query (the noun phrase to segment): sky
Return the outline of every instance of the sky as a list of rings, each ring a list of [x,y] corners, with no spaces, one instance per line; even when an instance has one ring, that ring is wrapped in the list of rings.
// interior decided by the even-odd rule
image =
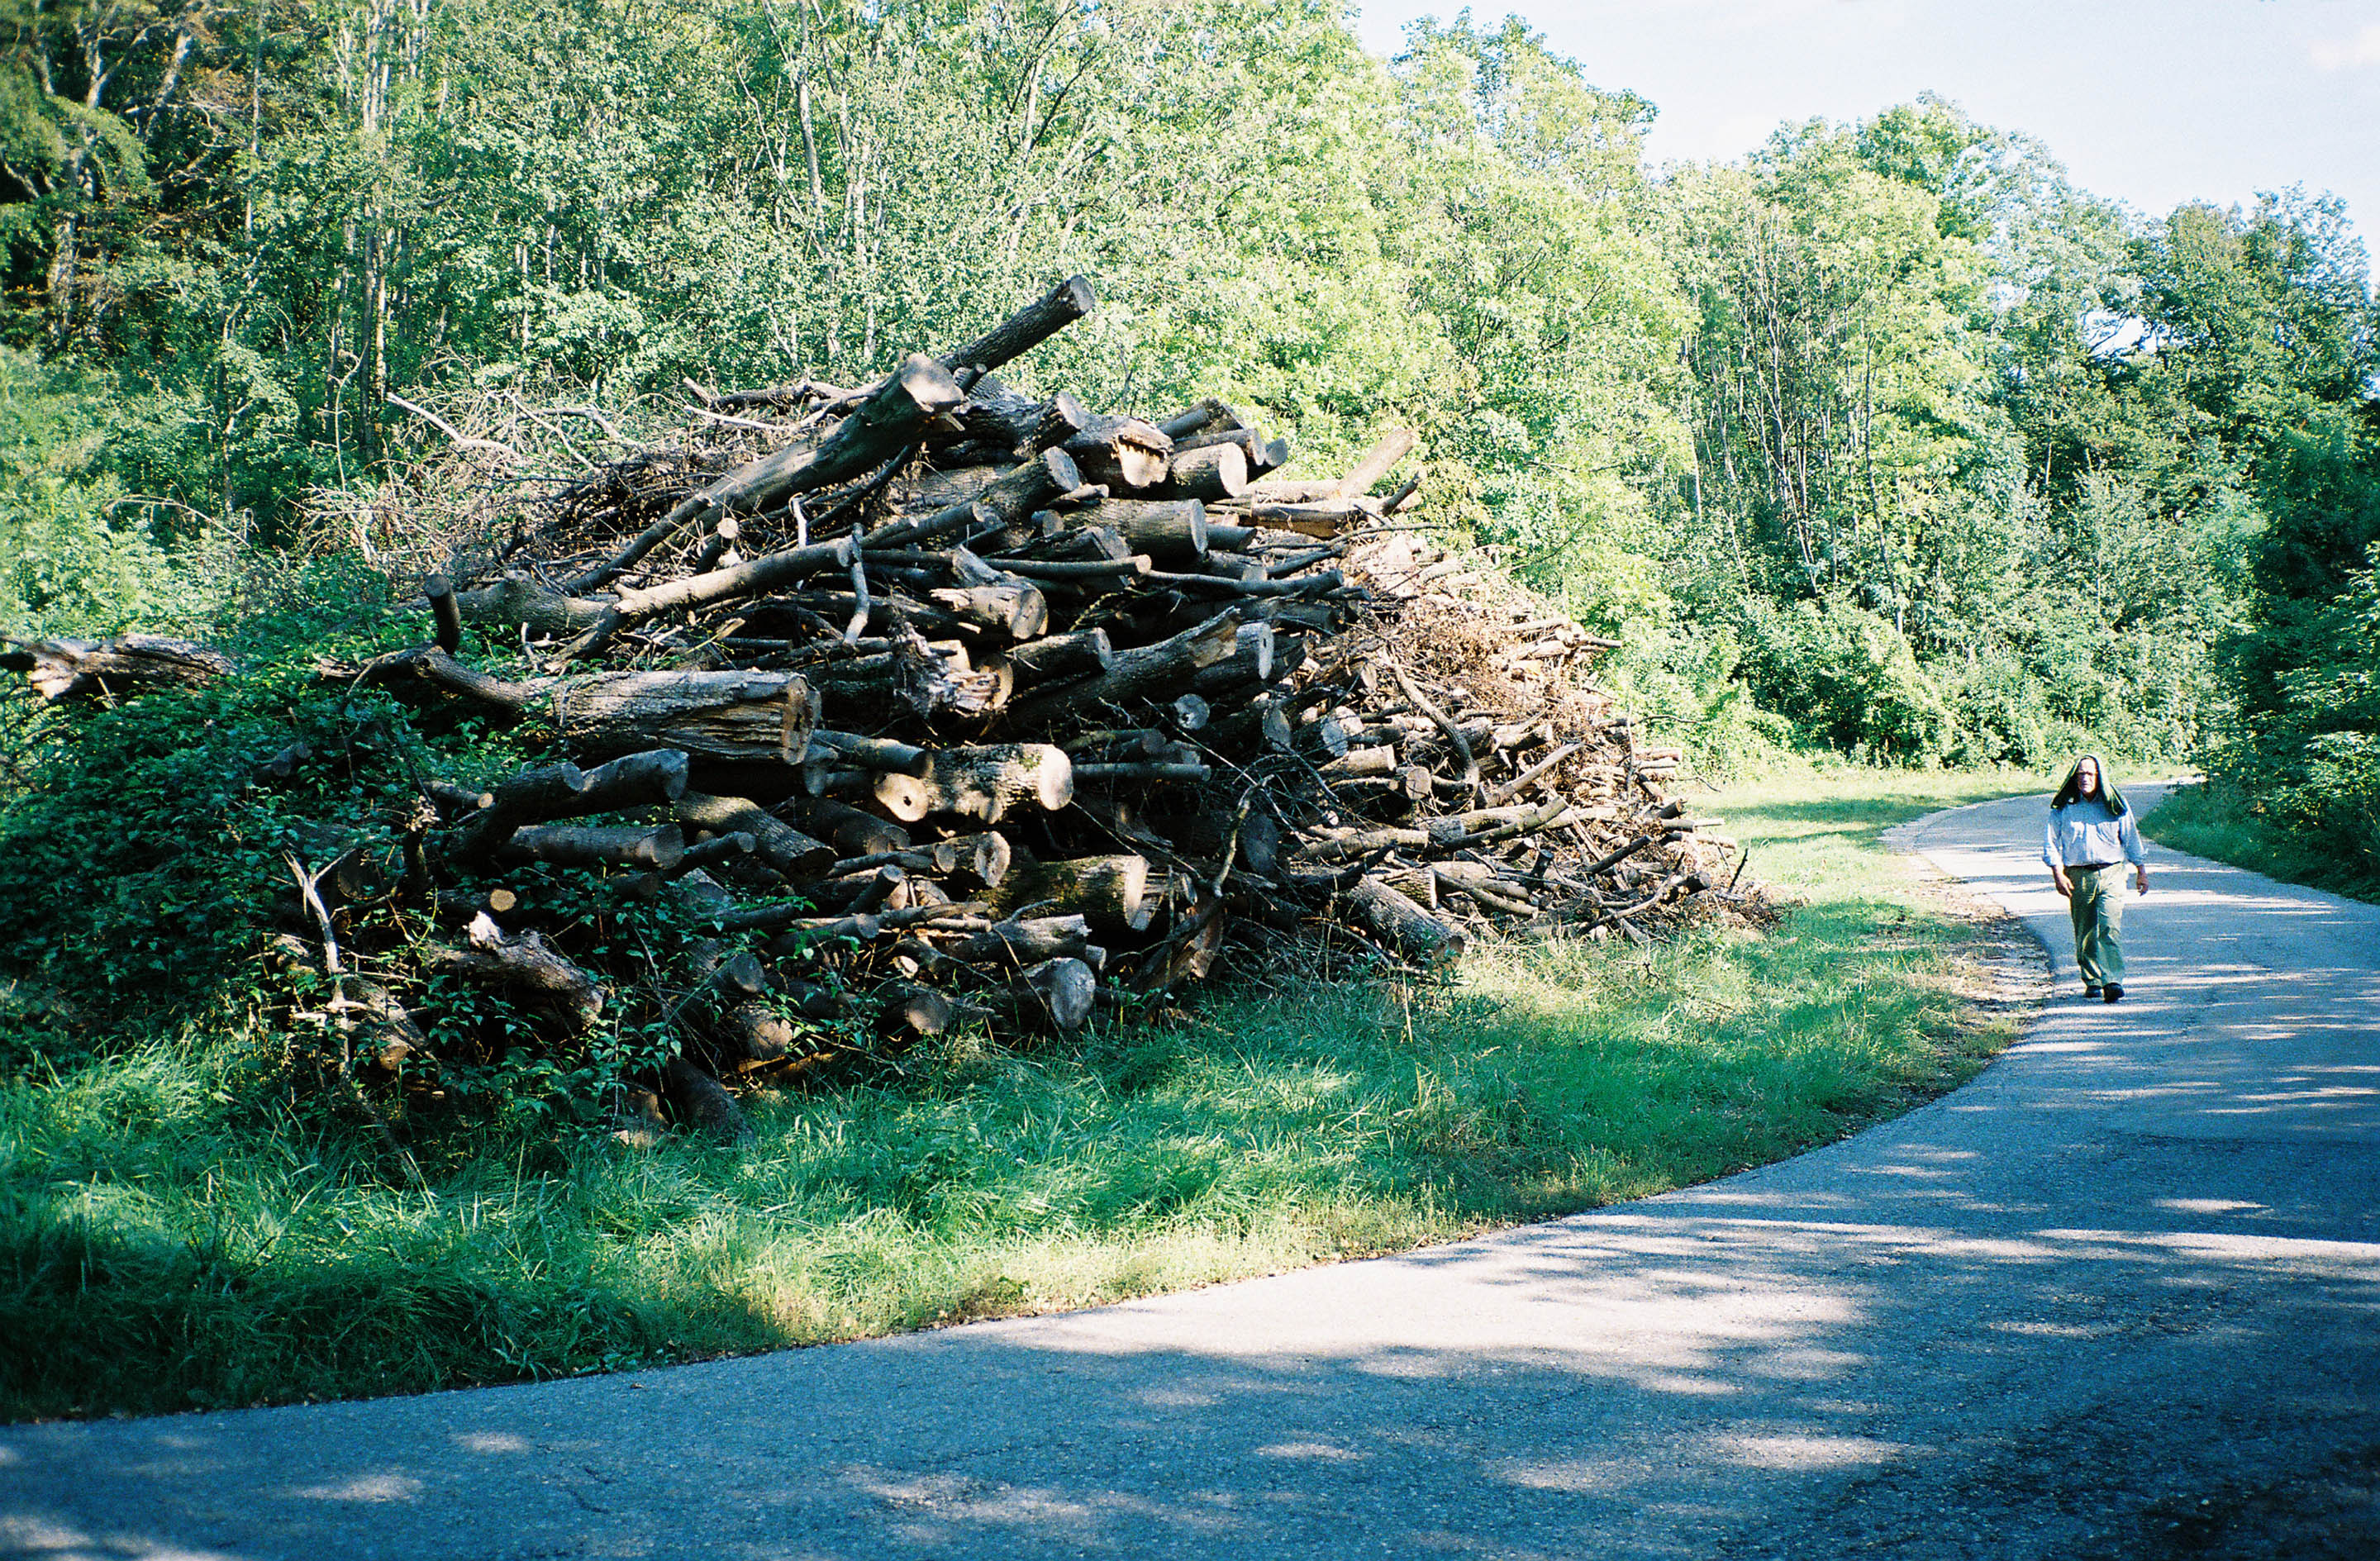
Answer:
[[[1602,88],[1634,90],[1661,111],[1646,145],[1655,161],[1732,159],[1756,147],[1782,121],[1857,119],[1930,90],[1958,103],[1979,122],[2039,137],[2083,188],[2156,215],[2189,199],[2250,204],[2257,191],[2296,185],[2342,197],[2365,243],[2380,249],[2380,0],[1475,0],[1474,22],[1490,26],[1516,13]],[[1453,15],[1462,5],[1413,0],[1362,0],[1357,27],[1367,47],[1393,54],[1411,18]]]

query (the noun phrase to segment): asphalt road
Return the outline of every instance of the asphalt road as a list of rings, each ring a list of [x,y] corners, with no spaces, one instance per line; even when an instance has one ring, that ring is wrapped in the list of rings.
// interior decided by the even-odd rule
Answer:
[[[2017,1557],[2380,1555],[2380,911],[2158,851],[2153,893],[2127,913],[2132,995],[2114,1008],[2079,998],[2061,909],[2034,859],[2040,801],[1939,814],[1903,831],[1912,847],[2029,919],[2054,952],[2058,988],[2025,1039],[1970,1086],[1900,1119],[1805,1157],[1673,1195],[1455,1245],[1085,1313],[616,1377],[357,1404],[0,1430],[0,1554],[64,1557],[1055,1556]]]

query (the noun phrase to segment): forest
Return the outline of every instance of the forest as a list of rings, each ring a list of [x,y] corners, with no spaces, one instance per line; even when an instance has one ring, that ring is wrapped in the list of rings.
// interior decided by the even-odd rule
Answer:
[[[2337,202],[2296,190],[2143,216],[2074,187],[2050,149],[1927,98],[1852,124],[1787,125],[1740,163],[1653,170],[1640,142],[1658,108],[1553,54],[1522,24],[1422,23],[1393,61],[1366,54],[1330,4],[825,3],[353,0],[39,0],[9,7],[0,137],[8,259],[0,632],[25,635],[198,627],[237,611],[249,564],[395,547],[360,520],[392,466],[443,436],[402,404],[482,414],[583,405],[647,426],[682,418],[683,383],[857,382],[1077,272],[1097,277],[1106,307],[1026,371],[1112,405],[1223,396],[1288,432],[1317,468],[1347,459],[1387,417],[1419,430],[1431,512],[1629,644],[1621,692],[1711,765],[1795,744],[1902,765],[2043,764],[2089,744],[2140,760],[2195,760],[2238,780],[2256,808],[2374,866],[2374,538],[2380,538],[2380,355],[2364,249]]]

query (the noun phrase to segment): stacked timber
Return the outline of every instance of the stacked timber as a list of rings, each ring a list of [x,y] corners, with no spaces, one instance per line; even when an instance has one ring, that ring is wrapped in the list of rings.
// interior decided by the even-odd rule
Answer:
[[[1482,559],[1427,541],[1416,476],[1380,494],[1415,443],[1398,430],[1335,478],[1285,478],[1288,445],[1218,400],[1145,417],[1022,392],[994,372],[1091,308],[1076,277],[975,342],[855,388],[803,383],[697,397],[681,443],[634,453],[527,507],[422,585],[425,643],[324,674],[513,728],[545,749],[541,762],[485,788],[427,779],[400,865],[378,889],[436,929],[419,968],[506,987],[560,1037],[585,1035],[627,1010],[662,1012],[684,1046],[655,1083],[694,1121],[733,1121],[728,1083],[977,1023],[1005,1033],[1078,1030],[1105,1002],[1206,977],[1233,950],[1294,962],[1352,953],[1407,970],[1440,964],[1488,926],[1635,938],[1728,886],[1729,841],[1668,791],[1681,755],[1644,742],[1591,676],[1610,648]],[[593,938],[506,880],[529,865],[589,871],[622,896],[668,903],[705,930],[687,946],[589,969]],[[21,647],[17,660],[61,694],[188,681],[231,670],[210,652],[157,643]],[[420,1048],[398,983],[343,998],[382,1047]],[[328,945],[339,914],[298,872]]]

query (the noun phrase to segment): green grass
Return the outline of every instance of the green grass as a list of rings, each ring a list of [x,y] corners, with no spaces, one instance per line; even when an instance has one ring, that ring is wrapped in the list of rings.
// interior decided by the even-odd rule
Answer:
[[[2380,903],[2380,881],[2347,864],[2350,860],[2257,815],[2253,802],[2234,786],[2218,780],[2172,789],[2158,808],[2143,820],[2143,831],[2155,841],[2172,849],[2249,869],[2275,878]]]
[[[2040,779],[1805,770],[1705,798],[1753,850],[1752,872],[1799,902],[1768,932],[1712,927],[1653,950],[1578,942],[1500,944],[1471,955],[1454,985],[1356,984],[1211,996],[1187,1019],[1029,1053],[958,1049],[911,1079],[760,1102],[758,1143],[741,1151],[510,1133],[419,1148],[432,1191],[413,1191],[356,1127],[282,1100],[259,1104],[252,1047],[216,1037],[132,1044],[55,1074],[39,1066],[0,1086],[0,1410],[11,1418],[159,1410],[385,1393],[616,1369],[1112,1300],[1444,1239],[1695,1182],[1834,1139],[1961,1082],[2010,1037],[2008,1021],[1974,1022],[1955,977],[1977,929],[1938,907],[1876,841],[1882,828],[1935,807],[2030,788]]]

